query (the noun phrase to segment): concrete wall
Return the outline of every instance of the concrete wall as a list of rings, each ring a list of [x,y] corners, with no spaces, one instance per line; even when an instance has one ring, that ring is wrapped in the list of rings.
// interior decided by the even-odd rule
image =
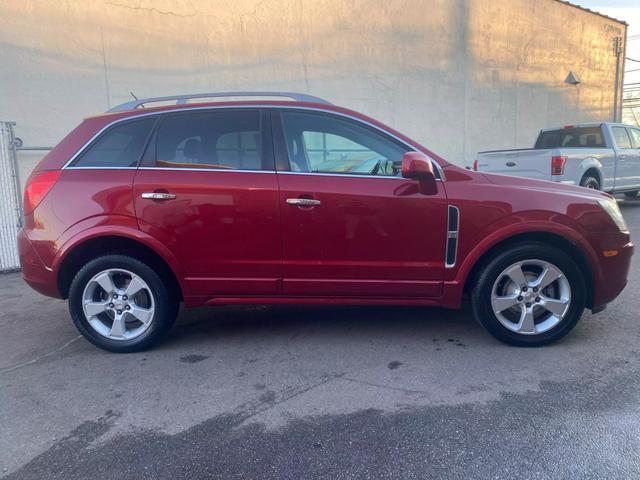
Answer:
[[[625,25],[554,0],[395,0],[373,1],[341,0],[222,0],[206,2],[167,0],[95,0],[90,2],[14,0],[0,2],[0,118],[17,122],[16,133],[29,145],[54,144],[82,118],[130,99],[130,90],[140,97],[189,92],[232,90],[288,90],[308,92],[381,119],[458,164],[471,163],[477,150],[530,146],[540,127],[574,121],[612,119],[616,60],[611,44],[614,36],[624,36]],[[39,154],[21,155],[23,181]],[[579,75],[583,83],[576,87],[563,83],[570,69]]]

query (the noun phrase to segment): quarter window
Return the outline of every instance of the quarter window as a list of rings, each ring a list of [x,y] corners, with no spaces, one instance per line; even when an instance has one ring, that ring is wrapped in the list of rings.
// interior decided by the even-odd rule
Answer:
[[[612,127],[612,131],[617,147],[623,149],[627,149],[631,148],[631,144],[626,128],[622,127]]]
[[[400,176],[402,158],[407,149],[388,138],[366,127],[353,122],[322,114],[291,112],[282,112],[284,134],[291,171],[301,172],[389,176]]]
[[[239,170],[263,170],[261,150],[261,128],[259,111],[255,110],[228,111],[204,112],[171,115],[162,120],[157,132],[155,142],[155,155],[145,155],[145,165],[149,166],[171,168],[197,168]]]
[[[136,167],[139,161],[151,130],[156,118],[147,118],[119,124],[109,129],[102,135],[72,164],[76,167],[98,167],[113,168]]]

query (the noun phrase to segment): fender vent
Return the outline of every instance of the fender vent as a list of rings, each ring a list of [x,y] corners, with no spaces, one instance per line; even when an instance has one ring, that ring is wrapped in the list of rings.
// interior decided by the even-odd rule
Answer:
[[[456,263],[458,239],[459,227],[459,210],[456,206],[448,205],[448,222],[446,244],[446,253],[445,268],[450,268],[454,267]]]

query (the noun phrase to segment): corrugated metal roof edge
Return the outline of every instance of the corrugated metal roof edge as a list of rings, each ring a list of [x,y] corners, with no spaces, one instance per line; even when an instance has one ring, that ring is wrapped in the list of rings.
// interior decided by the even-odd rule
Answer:
[[[572,7],[577,8],[583,11],[597,15],[617,22],[628,26],[628,24],[626,21],[614,18],[604,14],[579,5],[565,0],[553,0],[555,1]]]

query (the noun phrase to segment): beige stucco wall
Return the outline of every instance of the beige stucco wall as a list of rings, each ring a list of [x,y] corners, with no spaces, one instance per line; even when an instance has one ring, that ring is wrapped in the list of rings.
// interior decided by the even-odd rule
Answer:
[[[188,92],[231,90],[288,90],[308,92],[371,115],[401,130],[458,164],[471,163],[477,150],[530,146],[539,128],[571,121],[611,120],[613,112],[615,58],[611,44],[613,37],[624,34],[624,24],[551,0],[386,0],[382,1],[332,0],[221,0],[217,1],[137,0],[52,1],[2,0],[0,8],[0,119],[17,122],[16,133],[29,145],[54,144],[82,118],[130,99],[130,90],[140,97]],[[20,155],[23,179],[38,155]],[[584,81],[578,88],[563,82],[571,69]]]

